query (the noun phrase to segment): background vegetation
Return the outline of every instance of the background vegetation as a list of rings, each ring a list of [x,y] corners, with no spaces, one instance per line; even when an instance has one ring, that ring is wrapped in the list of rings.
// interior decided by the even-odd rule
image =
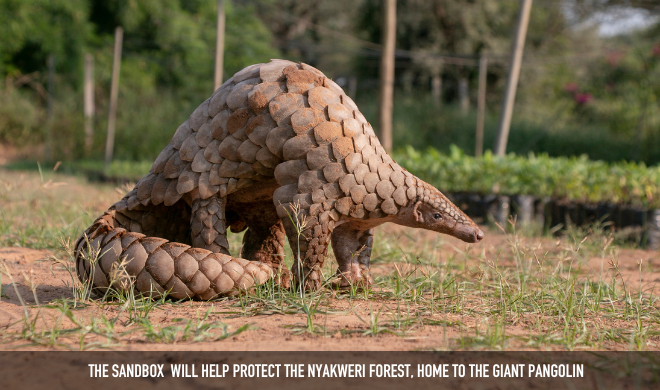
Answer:
[[[105,134],[114,28],[121,25],[125,31],[121,73],[115,158],[122,160],[152,160],[168,141],[174,129],[212,92],[216,0],[143,0],[137,1],[65,0],[0,0],[0,119],[0,142],[18,147],[43,145],[48,127],[54,132],[54,159],[69,161],[83,158],[82,75],[84,55],[91,52],[95,61],[95,141],[91,160],[102,157]],[[586,155],[591,159],[610,161],[628,160],[654,164],[660,161],[660,40],[659,8],[653,2],[605,0],[549,0],[534,3],[525,52],[525,56],[508,151],[523,155],[532,152],[558,156]],[[432,146],[445,153],[453,143],[469,154],[474,148],[477,55],[484,54],[489,60],[485,146],[488,150],[494,141],[512,37],[519,4],[513,0],[399,0],[398,9],[394,130],[395,148]],[[376,0],[343,0],[316,2],[296,0],[252,0],[238,3],[228,1],[224,78],[247,65],[277,57],[303,61],[320,68],[351,92],[365,114],[377,127],[376,104],[380,33],[380,2]],[[610,15],[615,20],[622,10],[636,12],[647,20],[643,28],[621,30],[614,36],[600,34],[597,15]],[[47,114],[47,57],[55,56],[54,104],[50,121]],[[432,78],[441,80],[440,95],[432,93]],[[468,96],[462,96],[458,87],[460,80],[468,82]]]
[[[443,154],[432,148],[419,152],[410,147],[396,155],[398,161],[404,161],[407,169],[415,173],[426,181],[445,191],[468,191],[483,194],[496,193],[510,195],[530,195],[590,203],[604,202],[623,203],[657,209],[660,205],[660,166],[648,167],[643,163],[628,162],[612,163],[588,160],[587,156],[550,158],[547,154],[536,155],[532,153],[525,157],[512,154],[502,157],[494,156],[489,150],[481,159],[466,155],[453,145],[449,154]]]

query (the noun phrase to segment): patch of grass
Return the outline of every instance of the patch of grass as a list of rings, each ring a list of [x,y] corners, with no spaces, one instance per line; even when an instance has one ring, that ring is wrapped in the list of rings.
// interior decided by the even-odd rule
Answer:
[[[171,321],[172,325],[160,326],[153,325],[149,317],[153,310],[165,306],[176,307],[177,303],[168,300],[164,297],[158,300],[147,297],[137,297],[132,290],[115,289],[111,287],[102,298],[87,296],[84,301],[63,299],[51,302],[47,305],[42,305],[38,298],[37,286],[30,277],[23,275],[33,295],[34,303],[29,305],[22,296],[7,264],[3,262],[0,273],[9,279],[23,310],[23,317],[18,321],[8,326],[11,330],[4,331],[0,337],[0,342],[10,344],[15,348],[32,345],[70,349],[85,350],[116,347],[133,340],[129,336],[137,335],[139,341],[168,343],[185,342],[220,341],[237,335],[249,329],[248,323],[232,331],[226,323],[209,320],[214,307],[208,308],[204,314],[193,319],[176,318]],[[88,281],[72,280],[74,295],[79,291],[92,291]],[[76,315],[76,307],[89,306],[96,306],[98,312],[91,316]],[[13,327],[20,324],[19,328],[14,332]],[[121,283],[118,278],[112,283]]]
[[[48,302],[41,302],[36,280],[26,271],[22,281],[13,279],[12,264],[4,263],[0,277],[0,299],[18,299],[23,316],[2,332],[2,341],[16,347],[27,345],[79,349],[109,348],[128,343],[170,343],[218,341],[249,331],[257,331],[258,325],[278,316],[289,318],[286,329],[293,337],[364,337],[365,344],[376,338],[410,338],[424,340],[424,349],[482,349],[505,350],[526,348],[572,350],[591,349],[640,350],[660,350],[660,301],[648,273],[657,272],[655,262],[630,258],[639,254],[620,247],[608,227],[597,223],[586,228],[569,227],[561,237],[532,237],[518,230],[514,220],[499,233],[488,230],[485,244],[469,245],[435,234],[405,229],[377,228],[372,255],[372,271],[375,282],[370,288],[331,289],[335,268],[331,250],[322,270],[322,289],[314,292],[282,288],[273,280],[235,297],[212,302],[179,302],[167,299],[151,299],[128,292],[108,290],[105,300],[91,294],[90,282],[80,283],[75,273],[70,244],[94,217],[119,198],[126,189],[109,186],[90,186],[77,179],[48,172],[41,175],[3,171],[0,180],[0,197],[3,203],[1,247],[20,243],[33,248],[51,248],[52,275],[63,279],[71,294]],[[240,249],[242,235],[229,235],[230,247],[235,256]],[[285,260],[290,268],[295,257],[287,245]],[[86,253],[93,263],[100,253]],[[231,327],[224,321],[242,322]]]
[[[124,182],[128,181],[137,182],[148,173],[154,161],[138,161],[116,160],[112,161],[106,170],[104,161],[98,160],[88,160],[68,161],[42,164],[38,162],[27,160],[22,160],[8,163],[2,167],[10,171],[51,171],[57,166],[57,171],[62,174],[82,176],[95,181],[118,182]]]
[[[12,264],[0,262],[0,299],[17,299],[23,313],[19,320],[6,325],[0,337],[0,342],[16,347],[30,345],[79,350],[113,347],[134,341],[153,342],[167,339],[168,330],[174,331],[173,342],[217,341],[228,338],[248,330],[247,324],[233,329],[217,319],[210,320],[209,313],[186,322],[176,319],[169,321],[171,325],[150,325],[155,311],[178,309],[180,304],[165,298],[155,299],[135,294],[133,290],[110,288],[100,297],[92,292],[91,279],[81,282],[77,277],[73,254],[73,243],[94,218],[119,198],[131,184],[117,188],[107,185],[88,185],[80,178],[62,175],[56,171],[37,168],[39,173],[0,171],[0,247],[19,246],[36,249],[49,249],[51,253],[39,266],[50,269],[51,278],[59,278],[72,294],[44,302],[39,301],[38,285],[29,273],[22,273],[23,281],[17,281],[12,274]],[[130,282],[119,266],[113,278],[114,283]],[[99,251],[88,251],[83,254],[94,265],[100,256]],[[239,246],[242,235],[232,235],[230,242],[234,248]],[[30,292],[25,296],[25,286]]]
[[[153,325],[146,316],[139,321],[139,326],[131,331],[141,333],[149,342],[159,342],[171,344],[181,341],[186,342],[219,341],[235,336],[249,329],[250,325],[246,324],[231,332],[230,332],[227,324],[217,321],[209,321],[209,317],[213,309],[211,306],[201,317],[197,312],[197,319],[190,319],[176,318],[171,322],[176,323],[181,323],[184,325],[171,325],[160,327]],[[219,328],[220,332],[212,331]]]
[[[62,175],[54,171],[43,170],[39,175],[27,172],[16,172],[0,170],[0,203],[2,210],[0,214],[0,247],[16,246],[29,248],[58,250],[61,246],[61,240],[75,241],[79,235],[91,222],[98,213],[116,201],[120,191],[115,191],[113,186],[104,185],[88,186],[82,179]]]

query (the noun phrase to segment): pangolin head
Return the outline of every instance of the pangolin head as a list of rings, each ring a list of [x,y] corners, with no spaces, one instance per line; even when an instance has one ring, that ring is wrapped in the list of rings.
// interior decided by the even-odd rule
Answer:
[[[432,186],[418,179],[417,190],[417,198],[411,201],[408,207],[402,209],[401,217],[403,224],[413,227],[421,228],[453,236],[469,243],[475,243],[480,241],[484,238],[484,233],[474,222],[449,200],[438,190]]]

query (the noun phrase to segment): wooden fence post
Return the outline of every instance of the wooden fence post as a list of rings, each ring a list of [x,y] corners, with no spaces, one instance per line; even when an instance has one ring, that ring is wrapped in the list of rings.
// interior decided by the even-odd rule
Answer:
[[[481,157],[483,154],[484,121],[485,119],[486,94],[487,80],[487,58],[482,54],[479,61],[479,80],[478,101],[477,124],[476,131],[475,154],[477,158]]]
[[[218,0],[217,11],[216,47],[215,67],[214,86],[214,91],[218,89],[222,85],[223,73],[224,47],[225,23],[225,7],[224,0]]]
[[[47,84],[48,82],[47,97],[46,133],[45,158],[46,162],[52,162],[54,155],[54,149],[53,120],[54,100],[55,56],[52,54],[48,56],[47,64],[48,68]]]
[[[93,143],[93,122],[95,110],[94,99],[93,61],[93,55],[88,52],[85,56],[84,75],[84,128],[85,138],[84,140],[85,154],[88,158],[91,154]]]
[[[469,82],[466,76],[460,76],[458,82],[458,96],[459,104],[461,111],[462,115],[467,115],[469,111],[470,104],[469,95]]]
[[[432,77],[431,82],[432,96],[433,100],[437,105],[441,105],[442,101],[442,74],[439,69]]]
[[[532,5],[532,0],[521,0],[521,4],[518,24],[511,59],[506,89],[495,146],[495,153],[499,156],[505,156],[511,122],[515,98],[520,71],[525,41]]]
[[[392,119],[393,97],[395,54],[396,24],[396,0],[383,0],[383,22],[382,26],[383,42],[383,49],[381,53],[380,70],[379,116],[380,136],[384,149],[389,152],[392,148]]]
[[[114,144],[118,91],[121,61],[123,34],[123,30],[121,27],[117,27],[115,31],[115,35],[114,54],[111,87],[110,103],[109,110],[108,124],[105,155],[105,169],[107,170],[112,160]]]

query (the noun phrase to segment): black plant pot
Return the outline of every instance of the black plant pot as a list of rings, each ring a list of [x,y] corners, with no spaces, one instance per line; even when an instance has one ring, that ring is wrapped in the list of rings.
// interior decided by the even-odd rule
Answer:
[[[468,198],[468,209],[471,217],[484,221],[486,220],[488,212],[488,205],[483,196],[477,193],[471,193]]]
[[[592,203],[583,204],[580,211],[582,223],[593,223],[599,219],[599,205]]]
[[[506,228],[508,219],[510,214],[511,204],[510,197],[502,195],[500,196],[495,196],[489,208],[489,216],[492,220],[500,225],[504,228]]]
[[[535,197],[530,195],[518,195],[511,198],[511,204],[512,208],[511,213],[515,217],[517,222],[523,225],[527,225],[533,221],[535,216]]]
[[[600,202],[597,207],[597,215],[596,220],[600,220],[604,222],[607,222],[611,220],[610,211],[610,204],[609,204],[605,202]]]
[[[534,207],[535,207],[535,220],[538,225],[543,227],[545,231],[551,226],[547,226],[551,223],[551,218],[552,206],[553,202],[550,197],[544,197],[539,199],[536,199]]]
[[[458,193],[454,193],[452,202],[463,211],[466,215],[471,216],[471,210],[469,210],[469,200],[471,193],[460,192]]]
[[[652,250],[656,250],[660,249],[660,209],[655,209],[648,212],[647,231],[647,248]]]
[[[566,217],[566,223],[571,223],[580,226],[581,224],[579,213],[580,208],[578,204],[574,202],[568,202],[565,206],[564,213]]]
[[[644,226],[646,219],[646,211],[641,208],[633,206],[627,206],[621,208],[621,225],[616,227],[622,227],[620,228],[629,227],[633,227]]]
[[[611,225],[616,228],[616,227],[620,227],[622,224],[622,209],[620,205],[612,204],[610,204],[608,209],[608,213],[609,217],[608,216],[607,221],[611,222]]]

